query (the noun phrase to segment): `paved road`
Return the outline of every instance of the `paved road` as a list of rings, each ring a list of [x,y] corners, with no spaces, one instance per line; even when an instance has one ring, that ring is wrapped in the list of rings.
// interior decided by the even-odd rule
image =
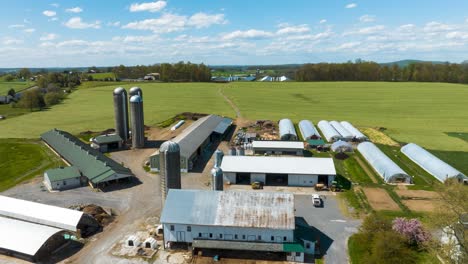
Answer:
[[[296,195],[295,200],[296,216],[304,218],[309,225],[318,229],[322,234],[320,241],[321,245],[321,253],[325,255],[325,263],[330,264],[341,264],[349,262],[347,251],[347,240],[352,234],[357,232],[357,228],[360,224],[359,220],[350,219],[344,216],[340,211],[338,203],[338,198],[335,196],[324,196],[324,208],[317,208],[312,205],[310,195]]]

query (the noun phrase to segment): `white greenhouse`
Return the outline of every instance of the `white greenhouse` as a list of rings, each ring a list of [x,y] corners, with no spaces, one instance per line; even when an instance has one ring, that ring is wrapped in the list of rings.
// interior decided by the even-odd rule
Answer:
[[[401,152],[418,165],[426,171],[435,177],[442,182],[449,178],[457,178],[460,180],[468,180],[467,176],[462,173],[448,164],[438,158],[426,150],[419,146],[413,143],[410,143],[401,148]]]
[[[370,142],[364,142],[359,144],[357,148],[362,155],[378,174],[383,178],[386,183],[396,183],[401,182],[408,183],[412,183],[412,178],[387,156],[376,146]]]
[[[343,141],[340,140],[335,142],[331,145],[331,150],[334,152],[353,152],[353,147],[350,143]]]
[[[350,123],[346,121],[342,121],[341,123],[340,121],[341,126],[343,127],[352,134],[354,138],[360,141],[367,141],[368,139],[368,137],[366,136]]]
[[[342,139],[346,141],[349,141],[353,139],[353,135],[340,124],[339,122],[335,121],[329,121],[330,125],[340,134]]]
[[[333,142],[339,140],[341,137],[341,135],[337,132],[335,128],[332,127],[328,121],[324,120],[318,122],[318,126],[324,136],[328,142]]]
[[[321,137],[319,133],[311,121],[307,120],[303,120],[298,123],[299,130],[304,140],[315,139],[320,139]]]
[[[295,141],[298,139],[293,123],[290,119],[281,119],[279,122],[279,128],[280,136],[281,140],[290,141]]]

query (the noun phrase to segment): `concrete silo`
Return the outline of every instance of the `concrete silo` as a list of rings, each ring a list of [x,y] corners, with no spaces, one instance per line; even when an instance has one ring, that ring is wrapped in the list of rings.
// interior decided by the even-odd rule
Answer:
[[[127,93],[125,89],[121,87],[119,87],[114,90],[113,95],[114,106],[115,120],[115,126],[116,134],[119,135],[125,142],[129,137],[129,131],[128,110]]]
[[[130,99],[131,121],[132,148],[143,148],[145,144],[144,127],[143,106],[143,102],[142,98],[138,95],[133,95]]]
[[[217,167],[216,167],[211,170],[212,178],[212,190],[217,191],[222,191],[223,189],[223,173],[221,168]]]
[[[160,177],[161,191],[163,204],[168,193],[169,189],[181,189],[181,184],[180,161],[180,148],[178,144],[172,141],[165,141],[161,146],[159,150],[160,166],[160,172],[159,170]]]
[[[224,154],[222,150],[218,149],[215,152],[215,156],[214,167],[218,167],[218,169],[221,165],[222,160],[224,156]]]

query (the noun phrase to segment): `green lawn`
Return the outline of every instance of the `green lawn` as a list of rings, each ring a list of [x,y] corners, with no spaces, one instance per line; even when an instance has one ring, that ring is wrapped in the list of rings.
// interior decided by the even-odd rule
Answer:
[[[100,73],[88,74],[90,75],[95,79],[101,79],[110,78],[114,79],[115,78],[115,74],[112,72],[106,72],[104,73]]]
[[[12,187],[21,182],[32,178],[43,173],[47,169],[55,167],[62,166],[63,162],[51,151],[43,144],[38,140],[3,139],[0,139],[0,171],[3,171],[0,175],[0,192]]]
[[[0,81],[0,96],[2,96],[6,95],[8,91],[12,88],[17,92],[25,89],[33,85],[35,83],[27,81],[29,82],[11,81],[13,82]]]

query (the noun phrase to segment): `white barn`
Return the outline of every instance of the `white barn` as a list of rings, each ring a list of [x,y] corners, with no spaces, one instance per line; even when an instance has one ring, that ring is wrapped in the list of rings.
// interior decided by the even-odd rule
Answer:
[[[303,155],[304,146],[304,142],[290,141],[252,141],[252,148],[255,154],[267,154],[284,155],[282,154],[289,155],[295,155],[299,156]]]
[[[222,161],[221,167],[224,179],[232,184],[250,184],[254,182],[261,182],[266,185],[299,186],[314,186],[318,183],[323,183],[329,186],[335,178],[336,174],[336,170],[332,158],[326,158],[292,157],[275,157],[253,156],[225,156]]]
[[[207,249],[253,251],[278,252],[284,253],[288,260],[302,262],[304,261],[304,254],[314,254],[315,246],[315,241],[305,240],[295,236],[296,227],[294,209],[294,196],[288,193],[231,191],[181,190],[175,189],[170,189],[161,216],[161,223],[163,227],[164,239],[164,246],[169,247],[178,243],[183,243],[191,245],[193,249]]]

